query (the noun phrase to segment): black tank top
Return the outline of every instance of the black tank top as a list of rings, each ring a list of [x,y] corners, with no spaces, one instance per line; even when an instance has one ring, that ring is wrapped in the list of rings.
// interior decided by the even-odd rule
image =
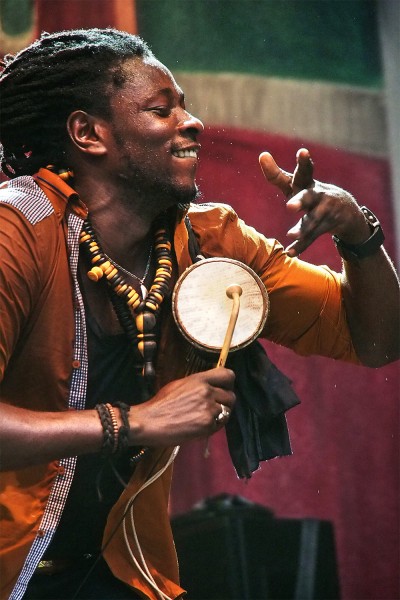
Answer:
[[[51,559],[75,557],[84,554],[95,554],[101,550],[103,532],[108,513],[124,489],[114,472],[109,461],[104,461],[99,453],[78,456],[75,474],[59,526],[44,558]],[[139,373],[139,357],[125,334],[105,335],[91,314],[85,301],[87,325],[88,349],[88,381],[86,407],[93,408],[98,403],[121,401],[130,405],[139,403],[146,397],[142,378]],[[127,455],[113,459],[113,465],[122,479],[127,482],[132,473],[128,450]]]

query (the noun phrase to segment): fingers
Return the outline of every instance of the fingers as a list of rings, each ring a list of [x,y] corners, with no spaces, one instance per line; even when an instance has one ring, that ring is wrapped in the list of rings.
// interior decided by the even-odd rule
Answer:
[[[212,425],[218,429],[224,426],[229,419],[236,399],[233,390],[235,378],[234,371],[220,367],[203,373],[203,376],[207,378],[208,383],[214,387],[214,401],[219,411],[213,416],[214,422]]]
[[[292,194],[292,188],[291,184],[292,180],[292,175],[279,167],[269,152],[263,152],[259,157],[259,161],[263,174],[268,181],[279,188],[284,194],[287,197]]]
[[[267,180],[278,187],[288,198],[286,205],[289,211],[294,212],[305,211],[305,215],[288,231],[288,236],[294,240],[285,250],[289,256],[297,256],[307,248],[321,235],[325,233],[332,233],[349,242],[365,239],[366,231],[366,224],[361,211],[351,194],[333,185],[322,183],[313,179],[313,164],[309,151],[305,148],[300,148],[296,155],[296,166],[293,175],[285,171],[278,166],[269,152],[263,152],[259,158],[261,168]]]
[[[285,195],[289,199],[287,203],[287,208],[293,212],[297,212],[301,210],[310,210],[316,201],[314,194],[308,194],[306,190],[313,189],[315,183],[313,179],[313,163],[309,151],[304,148],[300,148],[296,155],[296,167],[293,175],[285,171],[279,167],[269,152],[264,152],[260,155],[259,160],[261,168],[267,180],[277,186]],[[317,229],[309,226],[305,227],[300,219],[297,224],[288,232],[288,236],[295,238],[294,242],[285,249],[289,256],[296,256],[311,244],[319,234]]]
[[[217,367],[196,375],[200,375],[206,379],[210,385],[220,388],[228,390],[233,390],[235,379],[235,373],[231,370],[224,367]]]
[[[287,235],[294,240],[285,250],[290,257],[298,255],[311,245],[318,237],[325,233],[335,233],[343,231],[343,227],[348,228],[354,228],[355,217],[359,211],[357,204],[350,194],[332,185],[315,182],[315,187],[300,192],[287,202],[287,208],[293,212],[307,211],[289,231]]]
[[[224,404],[220,404],[220,412],[214,417],[215,423],[215,424],[217,428],[222,427],[226,424],[230,417],[231,413],[231,409],[226,407]]]
[[[220,367],[191,375],[185,378],[173,381],[160,389],[152,399],[131,409],[130,414],[135,426],[131,425],[132,435],[136,445],[139,443],[150,446],[159,445],[174,445],[179,444],[186,440],[209,436],[225,425],[229,417],[235,401],[234,385],[235,375],[231,370]]]
[[[294,227],[289,230],[287,236],[295,239],[284,251],[290,256],[297,256],[312,244],[318,236],[325,232],[324,225],[312,212],[304,214]]]
[[[309,151],[304,148],[300,148],[296,155],[296,167],[293,174],[287,172],[279,167],[269,152],[263,152],[259,157],[259,162],[264,175],[269,182],[275,185],[289,198],[301,190],[311,187],[314,183],[313,176],[313,163]]]
[[[293,176],[292,187],[294,195],[301,190],[311,187],[314,183],[313,178],[313,163],[309,152],[306,148],[302,148],[298,150],[296,156],[296,160],[297,164]]]

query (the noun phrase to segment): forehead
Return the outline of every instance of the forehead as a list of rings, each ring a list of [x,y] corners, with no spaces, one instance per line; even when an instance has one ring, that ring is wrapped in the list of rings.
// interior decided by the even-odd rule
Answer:
[[[166,66],[154,58],[133,58],[126,61],[122,66],[122,70],[125,80],[121,90],[125,90],[128,88],[134,93],[140,96],[151,96],[161,91],[169,91],[180,96],[183,92],[176,82],[172,74]]]

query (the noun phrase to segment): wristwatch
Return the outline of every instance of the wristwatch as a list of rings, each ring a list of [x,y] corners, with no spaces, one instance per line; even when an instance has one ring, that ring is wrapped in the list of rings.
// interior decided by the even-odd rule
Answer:
[[[366,207],[362,205],[361,209],[371,229],[371,234],[369,238],[361,244],[355,245],[347,244],[335,235],[332,236],[339,254],[344,260],[349,261],[359,260],[375,254],[383,243],[385,239],[380,223],[376,216]]]

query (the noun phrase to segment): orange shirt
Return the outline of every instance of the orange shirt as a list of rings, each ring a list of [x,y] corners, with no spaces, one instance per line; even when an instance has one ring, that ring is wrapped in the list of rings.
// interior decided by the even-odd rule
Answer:
[[[0,189],[0,206],[2,226],[0,234],[0,357],[1,401],[36,410],[84,409],[86,352],[79,289],[76,277],[79,232],[87,211],[73,190],[57,176],[45,169],[40,169],[37,179],[25,176]],[[269,294],[270,312],[263,336],[303,354],[317,354],[343,360],[357,362],[347,325],[341,297],[340,276],[326,267],[316,267],[300,260],[287,257],[277,240],[268,240],[243,223],[229,206],[214,205],[193,205],[188,212],[204,256],[226,256],[247,264],[261,277]],[[57,519],[53,516],[61,510],[73,475],[74,458],[2,474],[0,489],[1,521],[0,525],[2,598],[8,598],[13,588],[16,599],[22,591],[51,538]],[[140,492],[132,504],[132,514],[146,565],[157,584],[172,599],[181,594],[175,553],[169,524],[168,499],[172,467],[168,466],[160,478]],[[121,522],[129,501],[155,469],[165,467],[172,449],[156,449],[139,464],[130,483],[111,512],[104,536],[105,541],[117,529],[105,552],[105,557],[116,576],[156,600],[153,587],[140,570],[141,557],[136,545],[130,519],[125,519],[127,538],[139,565],[135,564],[127,549]],[[182,338],[170,314],[164,318],[157,358],[157,387],[184,375],[189,344]],[[174,236],[174,245],[180,274],[191,264],[186,226],[183,221],[178,221]]]

